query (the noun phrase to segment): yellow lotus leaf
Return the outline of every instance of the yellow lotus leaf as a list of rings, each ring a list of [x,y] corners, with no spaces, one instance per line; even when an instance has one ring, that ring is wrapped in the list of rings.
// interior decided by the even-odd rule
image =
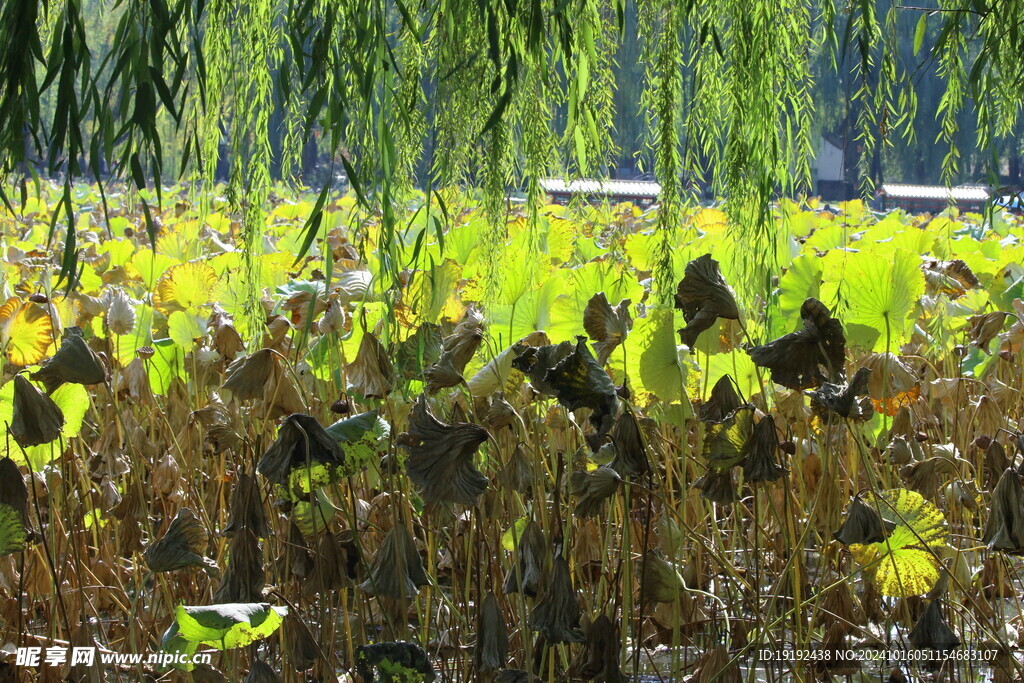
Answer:
[[[184,311],[201,306],[209,302],[213,289],[217,282],[217,276],[212,267],[205,263],[189,262],[170,267],[157,281],[153,299],[154,306],[160,311],[168,315],[175,311]]]
[[[26,366],[35,364],[42,360],[54,341],[53,321],[47,311],[35,303],[21,301],[15,296],[6,301],[0,309],[0,336],[7,359],[15,365]]]

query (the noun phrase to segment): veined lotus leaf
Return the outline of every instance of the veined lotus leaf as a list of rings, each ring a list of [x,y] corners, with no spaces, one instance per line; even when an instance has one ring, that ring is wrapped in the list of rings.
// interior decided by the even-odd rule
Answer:
[[[555,345],[531,346],[521,342],[512,346],[515,356],[511,363],[513,368],[526,374],[535,390],[548,395],[557,395],[556,389],[547,383],[545,379],[549,370],[555,367],[559,362],[572,354],[574,350],[574,345],[568,341]]]
[[[779,449],[779,442],[774,419],[770,416],[766,416],[754,426],[748,454],[743,462],[744,480],[753,483],[778,480],[786,470],[777,462],[777,456]]]
[[[259,486],[256,480],[252,475],[240,470],[236,477],[236,482],[231,494],[229,523],[222,532],[225,536],[231,536],[238,531],[245,530],[251,531],[259,538],[267,538],[269,531]]]
[[[410,452],[406,462],[407,474],[420,490],[423,499],[429,502],[447,502],[474,505],[478,496],[487,488],[488,479],[476,469],[473,461],[477,448],[491,436],[482,426],[468,423],[445,424],[439,421],[428,409],[425,395],[421,394],[410,415],[409,431],[402,445]]]
[[[13,412],[10,427],[11,434],[19,445],[24,448],[52,442],[60,436],[64,421],[64,414],[52,399],[38,390],[20,373],[14,377]]]
[[[703,475],[694,481],[693,486],[701,491],[701,496],[709,501],[722,505],[732,504],[738,500],[737,487],[732,468],[724,470],[710,469]]]
[[[650,472],[650,464],[647,458],[645,443],[636,417],[631,410],[625,409],[618,417],[610,433],[611,441],[615,450],[615,456],[609,466],[623,477],[634,476],[642,476]]]
[[[406,674],[399,674],[397,678],[391,669],[410,671],[413,675],[420,674],[418,679],[428,683],[436,680],[436,674],[426,652],[418,644],[400,641],[368,644],[357,648],[356,655],[355,672],[365,681],[370,682],[375,680],[384,681],[413,680]],[[375,676],[375,672],[379,672],[381,676]]]
[[[153,306],[167,316],[176,311],[186,311],[208,303],[218,279],[215,271],[209,264],[202,262],[189,262],[173,266],[164,273],[156,283],[153,298]]]
[[[982,539],[990,548],[1013,554],[1024,553],[1024,491],[1018,475],[1013,469],[1007,468],[999,479],[991,495],[991,509]]]
[[[811,399],[811,406],[817,416],[823,421],[827,423],[835,422],[837,417],[855,420],[864,420],[869,419],[873,411],[869,398],[858,402],[857,397],[862,396],[868,393],[868,384],[871,373],[871,369],[867,367],[860,367],[847,385],[838,385],[826,382],[817,390],[805,392]]]
[[[227,566],[220,585],[214,595],[214,600],[219,603],[252,602],[261,599],[266,581],[262,561],[262,552],[258,537],[249,529],[242,529],[232,536],[229,544],[230,550]]]
[[[65,330],[62,343],[56,354],[42,364],[39,370],[31,375],[32,380],[41,381],[51,395],[58,387],[65,383],[72,383],[86,385],[100,384],[106,381],[107,373],[102,361],[85,341],[79,328],[72,327]]]
[[[878,511],[864,503],[859,496],[854,498],[847,511],[847,516],[839,530],[834,533],[834,539],[845,545],[862,544],[870,544],[883,541],[887,535],[895,529],[895,524],[884,522]]]
[[[152,572],[165,572],[194,567],[200,567],[209,575],[214,576],[220,572],[214,561],[204,556],[208,542],[208,535],[205,529],[189,508],[181,508],[161,539],[151,544],[144,554],[144,559]]]
[[[42,360],[53,341],[54,333],[53,320],[48,312],[41,305],[28,301],[23,302],[16,297],[10,297],[0,308],[0,343],[9,362],[19,366],[29,366]]]
[[[832,317],[827,308],[818,300],[809,297],[801,307],[802,329],[785,335],[765,345],[750,348],[748,352],[755,364],[771,369],[773,381],[789,388],[798,390],[817,387],[826,381],[838,382],[844,375],[845,351],[845,339],[840,321]]]
[[[589,420],[597,432],[599,438],[608,433],[612,425],[613,417],[618,406],[618,399],[615,386],[608,374],[597,362],[586,346],[585,337],[578,337],[574,352],[564,357],[545,374],[544,383],[553,388],[558,402],[572,412],[582,408],[588,408],[592,410]]]
[[[191,606],[179,605],[176,610],[176,622],[179,635],[187,641],[223,650],[239,648],[270,636],[279,628],[288,612],[286,607],[275,606],[265,603],[231,603],[202,606]]]
[[[524,527],[515,547],[516,557],[514,566],[509,569],[504,581],[503,590],[506,594],[519,592],[521,588],[523,594],[531,598],[536,597],[542,583],[543,569],[548,552],[548,546],[540,525],[535,521],[531,520]]]
[[[959,647],[961,641],[942,616],[939,599],[933,599],[917,622],[908,634],[908,638],[913,646],[920,649],[931,649],[941,651],[951,651]]]
[[[166,653],[172,653],[178,655],[186,655],[185,662],[170,665],[171,667],[185,671],[192,671],[195,667],[190,658],[198,651],[199,642],[190,641],[181,635],[177,620],[175,620],[164,633],[161,640],[161,652]]]
[[[398,374],[405,379],[416,379],[425,372],[428,367],[438,362],[442,353],[442,336],[440,326],[434,323],[425,322],[417,327],[416,331],[405,339],[395,345],[395,367]]]
[[[924,292],[924,279],[918,254],[899,247],[887,258],[864,251],[847,255],[845,268],[826,274],[826,279],[842,278],[840,284],[844,297],[844,318],[853,335],[854,326],[863,326],[873,339],[874,351],[886,351],[886,347],[899,348],[913,327],[916,316],[911,314]],[[834,289],[835,281],[829,283]]]
[[[643,603],[670,603],[680,598],[685,593],[685,582],[679,571],[656,551],[648,550],[638,562],[637,574],[640,578],[640,583],[643,591],[641,596]]]
[[[619,664],[621,645],[619,629],[606,614],[601,614],[587,629],[584,647],[579,656],[577,668],[579,674],[585,680],[595,680],[607,683],[628,683],[629,679],[620,669]]]
[[[369,595],[398,600],[415,597],[420,587],[429,584],[429,579],[423,567],[422,560],[414,540],[403,523],[399,522],[392,527],[385,536],[371,563],[368,579],[358,586]]]
[[[578,498],[574,511],[575,515],[584,518],[597,516],[604,509],[604,502],[616,492],[622,480],[619,474],[609,466],[601,466],[590,472],[577,471],[570,476],[570,483],[572,487],[572,494]]]
[[[345,366],[349,386],[351,390],[367,398],[386,398],[394,386],[394,372],[391,361],[387,356],[387,351],[373,333],[369,331],[364,331],[356,357],[353,361]]]
[[[551,575],[543,595],[537,602],[529,617],[529,626],[531,630],[543,633],[548,643],[574,643],[584,641],[583,635],[579,628],[580,612],[567,561],[560,553],[554,559]]]
[[[734,410],[721,422],[707,424],[702,453],[709,467],[713,469],[727,470],[741,463],[750,452],[750,443],[754,428],[754,407],[748,404]]]
[[[880,515],[886,527],[893,526],[892,531],[881,541],[868,544],[851,544],[848,549],[872,578],[882,595],[897,597],[920,596],[932,590],[939,578],[939,560],[937,556],[946,545],[948,534],[945,519],[941,512],[918,493],[901,488],[865,496],[865,504]]]
[[[282,423],[275,441],[268,449],[257,465],[257,471],[274,483],[284,487],[293,495],[307,494],[313,490],[336,482],[341,478],[344,465],[344,455],[338,443],[314,417],[301,414],[292,414]]]
[[[682,343],[688,347],[693,348],[700,333],[712,326],[717,318],[732,319],[739,319],[739,313],[733,292],[721,275],[718,262],[712,258],[710,254],[706,254],[686,264],[684,278],[680,282],[675,296],[676,308],[681,309],[687,326],[679,331]]]
[[[353,474],[367,465],[386,451],[391,432],[391,428],[387,421],[381,418],[377,409],[345,419],[339,420],[326,429],[327,433],[338,442],[344,454],[345,465],[344,470],[346,474]]]
[[[338,511],[321,489],[316,489],[313,494],[293,503],[291,513],[291,520],[304,536],[309,537],[315,536],[326,530],[336,515]]]
[[[489,591],[482,601],[478,611],[477,626],[477,640],[474,657],[478,671],[487,672],[499,670],[507,664],[508,652],[508,632],[500,605],[495,594]]]
[[[699,411],[700,420],[704,422],[720,422],[743,404],[735,388],[732,377],[726,373],[714,385],[707,401],[702,404]]]
[[[26,529],[21,518],[21,514],[12,506],[4,503],[0,503],[0,557],[21,551],[24,547],[27,539]]]
[[[584,329],[593,341],[598,363],[603,366],[615,348],[624,341],[632,324],[632,319],[629,313],[629,307],[632,302],[628,299],[623,299],[614,309],[610,304],[604,292],[599,292],[590,299],[584,311],[583,320]]]

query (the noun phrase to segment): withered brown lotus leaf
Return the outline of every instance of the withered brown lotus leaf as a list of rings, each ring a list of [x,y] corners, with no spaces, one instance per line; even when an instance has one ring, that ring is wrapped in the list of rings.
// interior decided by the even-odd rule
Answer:
[[[651,468],[647,456],[643,435],[635,415],[631,410],[626,409],[619,415],[610,433],[611,441],[615,448],[615,456],[609,466],[623,477],[636,476],[643,476],[649,473]]]
[[[557,390],[546,382],[547,373],[556,366],[559,362],[573,353],[576,346],[567,341],[556,345],[533,346],[520,342],[513,345],[512,350],[515,355],[511,362],[513,368],[526,374],[535,390],[543,394],[556,395]]]
[[[394,371],[386,350],[374,334],[367,329],[363,334],[357,354],[353,361],[345,366],[346,374],[350,390],[367,398],[386,398],[394,386]]]
[[[937,500],[939,488],[942,481],[939,477],[947,477],[955,473],[956,461],[952,458],[936,455],[913,463],[901,468],[900,474],[909,489],[921,493],[926,499]]]
[[[939,599],[933,599],[917,622],[908,634],[908,638],[913,646],[920,649],[929,649],[941,651],[955,650],[959,645],[961,641],[942,616]]]
[[[215,305],[209,320],[208,327],[212,332],[213,348],[224,358],[230,361],[234,360],[236,356],[244,350],[245,346],[230,317],[219,306]]]
[[[1006,455],[1006,451],[1002,443],[993,439],[990,441],[984,457],[984,469],[986,477],[986,485],[989,489],[995,486],[999,478],[1005,470],[1012,467],[1013,463],[1012,459]]]
[[[228,603],[255,603],[263,601],[263,590],[266,582],[259,539],[251,529],[243,529],[233,536],[229,544],[230,552],[226,568],[220,585],[214,595],[214,601],[219,604]]]
[[[867,394],[867,384],[871,374],[871,369],[866,367],[860,367],[847,385],[839,385],[826,382],[819,389],[807,392],[811,399],[811,406],[817,416],[826,423],[836,422],[838,417],[855,420],[865,420],[871,417],[873,409],[869,400],[858,401],[858,397]]]
[[[630,680],[621,670],[619,663],[619,656],[621,645],[619,629],[606,614],[602,614],[590,624],[586,631],[584,645],[574,666],[579,676],[588,681],[596,681],[600,683],[626,683]]]
[[[694,481],[693,486],[701,491],[701,496],[709,501],[722,505],[732,504],[738,500],[737,486],[733,476],[732,468],[723,470],[710,469],[703,475]]]
[[[891,441],[886,450],[889,462],[894,465],[906,465],[915,460],[914,452],[910,441],[905,437],[901,435],[897,435]]]
[[[560,554],[554,558],[552,572],[543,595],[537,602],[529,618],[529,626],[531,630],[541,632],[548,643],[568,643],[581,642],[585,639],[579,628],[580,611],[573,586],[568,564],[565,558]]]
[[[267,538],[269,531],[258,483],[252,475],[240,470],[236,475],[235,485],[231,493],[229,522],[222,532],[225,536],[230,536],[239,531],[245,529],[252,531],[259,538]]]
[[[427,389],[429,394],[434,394],[443,389],[460,385],[464,380],[462,375],[451,363],[451,357],[446,357],[431,365],[424,373],[424,377],[427,382]]]
[[[773,381],[789,388],[800,390],[821,386],[826,381],[838,383],[844,375],[845,351],[845,341],[841,321],[832,317],[828,309],[818,299],[808,298],[801,306],[802,328],[761,346],[751,348],[747,351],[755,364],[770,369]]]
[[[601,466],[590,472],[578,471],[573,473],[570,478],[572,489],[572,494],[578,498],[573,512],[577,516],[584,518],[597,516],[604,508],[604,502],[615,493],[622,480],[619,474],[609,466]]]
[[[526,671],[517,669],[505,669],[498,673],[494,680],[494,683],[541,683],[541,679],[536,676],[531,674]]]
[[[1024,301],[1018,298],[1013,301],[1012,305],[1016,314],[1014,322],[1007,331],[999,335],[1000,343],[999,351],[1001,355],[1008,356],[1019,353],[1024,346]]]
[[[313,558],[312,569],[309,573],[303,586],[302,593],[304,597],[311,598],[318,594],[324,594],[337,589],[343,588],[347,582],[347,554],[340,545],[336,536],[330,532],[322,536],[318,549]]]
[[[304,535],[294,521],[289,521],[288,539],[286,545],[286,551],[279,560],[279,570],[283,577],[289,573],[295,577],[306,578],[313,570],[313,560],[310,554]]]
[[[227,368],[227,376],[222,388],[231,392],[234,397],[240,401],[263,399],[265,397],[267,384],[279,379],[283,374],[283,370],[279,364],[279,355],[271,349],[262,349],[252,354],[235,361]]]
[[[520,442],[513,450],[508,460],[502,467],[498,476],[498,481],[501,485],[509,490],[525,494],[529,492],[531,484],[534,478],[533,473],[533,462],[527,455]]]
[[[277,437],[257,465],[257,471],[272,482],[291,489],[295,494],[309,490],[295,490],[313,488],[335,482],[340,476],[340,469],[344,464],[344,454],[339,444],[314,417],[302,414],[293,414],[284,421],[279,429]],[[299,482],[293,482],[293,472],[300,472]],[[328,478],[321,482],[321,474]]]
[[[136,357],[118,373],[115,391],[122,401],[130,397],[136,403],[144,405],[153,405],[154,401],[147,369],[142,358]]]
[[[704,652],[699,659],[692,676],[688,679],[689,683],[742,683],[743,679],[739,666],[739,659],[734,659],[724,645],[715,645]]]
[[[9,457],[4,457],[0,462],[0,505],[5,505],[13,509],[19,516],[23,524],[28,523],[27,511],[28,491],[21,473],[15,462]]]
[[[144,559],[152,572],[165,572],[194,567],[199,567],[212,577],[220,573],[215,561],[204,556],[208,542],[208,533],[189,508],[181,508],[161,539],[151,544],[144,553]]]
[[[487,427],[492,430],[497,431],[505,427],[509,427],[515,424],[519,420],[518,415],[510,403],[506,400],[503,392],[496,392],[487,404],[487,411],[484,421]]]
[[[700,420],[706,422],[719,422],[723,420],[731,413],[743,404],[735,388],[733,378],[725,373],[715,384],[707,401],[702,404],[699,411]]]
[[[547,543],[540,525],[535,521],[531,520],[525,526],[516,546],[516,556],[514,565],[510,568],[505,578],[503,590],[506,594],[519,592],[521,588],[524,595],[532,598],[536,596],[542,582],[543,568],[548,551]]]
[[[844,636],[858,631],[857,626],[866,626],[866,620],[860,605],[855,602],[850,584],[846,582],[840,582],[828,588],[821,600],[821,608],[817,611],[812,623],[812,628],[819,628],[825,626],[840,625]]]
[[[754,426],[748,454],[744,460],[743,467],[745,481],[754,483],[778,480],[786,471],[778,462],[777,458],[779,443],[774,420],[771,416],[766,416]]]
[[[422,561],[413,539],[403,523],[398,523],[386,534],[372,562],[367,580],[358,586],[370,595],[397,600],[414,597],[419,591],[419,587],[429,583],[429,578],[424,570]]]
[[[278,674],[268,663],[261,659],[254,659],[251,665],[248,673],[242,683],[280,683],[282,680]]]
[[[64,383],[73,383],[85,385],[103,384],[107,378],[107,372],[101,359],[86,342],[79,328],[71,327],[66,330],[60,347],[52,357],[43,362],[39,370],[31,375],[32,379],[42,382],[49,395]]]
[[[59,437],[64,423],[64,417],[61,410],[48,395],[42,393],[22,375],[18,374],[14,378],[13,413],[9,429],[16,442],[23,448],[52,442]]]
[[[440,359],[442,351],[442,336],[440,326],[434,323],[426,322],[418,327],[414,333],[395,345],[395,369],[400,376],[406,379],[418,379],[426,370]]]
[[[971,404],[974,413],[972,421],[976,434],[994,437],[998,435],[1009,426],[1006,413],[993,398],[987,395],[983,395]]]
[[[706,254],[686,264],[683,278],[679,283],[675,297],[676,308],[681,309],[687,325],[680,332],[681,341],[685,345],[692,348],[701,332],[711,327],[717,318],[732,319],[739,319],[739,313],[733,292],[721,275],[719,264],[710,254]]]
[[[1003,473],[991,494],[991,509],[982,539],[991,549],[1013,554],[1024,552],[1024,489],[1016,472],[1008,468]]]
[[[577,337],[577,343],[573,353],[565,357],[545,374],[545,383],[554,389],[558,402],[570,411],[575,411],[581,408],[588,408],[592,410],[589,420],[599,435],[607,434],[618,406],[618,398],[615,386],[607,372],[599,365],[587,347],[585,337]]]
[[[445,424],[439,421],[428,409],[425,395],[421,394],[413,408],[410,418],[408,434],[402,439],[402,445],[410,452],[406,462],[406,469],[410,478],[419,489],[424,500],[438,503],[447,502],[473,505],[487,487],[489,479],[477,470],[473,461],[477,448],[490,437],[488,433],[482,426],[468,423]]]
[[[990,354],[989,346],[992,340],[998,336],[1002,331],[1008,318],[1014,317],[1013,314],[1001,311],[996,311],[968,317],[968,322],[971,326],[968,335],[971,340],[971,345],[980,349],[986,354]]]
[[[643,603],[669,603],[679,599],[685,592],[686,586],[683,578],[673,565],[666,561],[656,550],[647,550],[638,562],[637,576],[640,577],[641,597]]]
[[[477,670],[481,672],[489,672],[501,669],[507,663],[509,641],[507,629],[499,602],[495,594],[489,591],[481,603],[478,614],[477,625],[477,638],[474,655]]]
[[[321,650],[307,625],[297,615],[293,614],[294,610],[289,610],[282,626],[282,639],[284,643],[284,648],[288,653],[293,666],[298,671],[304,671],[312,667],[315,662],[324,656]]]
[[[443,388],[457,386],[464,381],[462,374],[482,341],[484,334],[480,317],[474,310],[470,310],[450,335],[443,339],[440,357],[424,373],[427,383],[428,392],[432,394]]]
[[[833,538],[844,545],[874,543],[883,541],[895,526],[883,520],[878,511],[866,504],[857,495],[851,503],[847,511],[847,516],[840,528],[834,533]]]
[[[624,341],[632,324],[632,319],[629,313],[630,299],[623,299],[614,309],[610,304],[604,292],[599,292],[590,299],[584,310],[583,319],[583,324],[585,331],[594,342],[594,348],[597,353],[597,362],[603,366],[607,361],[614,349]]]

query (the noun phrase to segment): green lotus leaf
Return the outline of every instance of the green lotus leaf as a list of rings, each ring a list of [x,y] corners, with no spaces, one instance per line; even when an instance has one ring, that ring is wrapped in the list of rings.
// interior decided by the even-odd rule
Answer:
[[[287,608],[275,606],[265,603],[232,603],[204,606],[191,606],[179,605],[176,611],[176,622],[180,636],[187,641],[205,645],[222,650],[239,648],[268,637],[278,629],[287,613]]]
[[[754,428],[754,407],[745,405],[731,412],[723,421],[707,424],[702,453],[709,467],[721,470],[726,470],[742,462],[748,455]]]

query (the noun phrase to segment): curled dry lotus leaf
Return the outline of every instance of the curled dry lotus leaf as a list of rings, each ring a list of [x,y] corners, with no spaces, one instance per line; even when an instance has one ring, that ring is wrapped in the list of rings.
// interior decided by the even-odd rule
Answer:
[[[951,651],[959,647],[961,641],[942,616],[939,599],[933,599],[917,622],[908,634],[908,638],[913,646],[920,649],[929,649],[941,651]]]
[[[1013,554],[1024,553],[1024,489],[1016,472],[1008,468],[1003,473],[991,494],[991,508],[982,539],[991,549]]]
[[[937,500],[940,486],[943,482],[940,477],[944,479],[956,473],[958,458],[953,458],[942,455],[937,455],[915,462],[900,469],[900,474],[909,489],[921,493],[926,499]]]
[[[280,574],[287,577],[289,573],[293,576],[300,578],[308,577],[313,568],[313,562],[303,533],[297,524],[289,519],[289,528],[286,546],[286,552],[279,558],[278,563]]]
[[[215,561],[204,556],[208,542],[208,535],[205,529],[189,508],[181,508],[163,536],[157,541],[151,544],[144,553],[144,558],[151,571],[160,573],[193,567],[199,567],[212,577],[220,573]]]
[[[65,332],[60,348],[51,358],[43,362],[39,370],[30,375],[32,379],[42,382],[48,394],[52,394],[61,384],[70,383],[86,385],[100,384],[106,381],[107,373],[102,361],[86,342],[79,328],[68,328]]]
[[[9,457],[5,457],[0,460],[0,504],[5,505],[13,509],[22,523],[27,523],[27,511],[28,491],[21,473],[16,463]]]
[[[485,419],[485,423],[488,428],[496,431],[506,427],[511,427],[520,419],[512,405],[506,400],[503,392],[496,392],[487,405],[487,410]]]
[[[426,652],[418,644],[400,641],[374,643],[358,647],[356,653],[355,671],[363,680],[368,682],[376,680],[392,680],[388,674],[375,679],[375,670],[386,661],[420,675],[419,679],[428,683],[436,679],[436,674]]]
[[[585,639],[579,628],[580,612],[567,561],[562,555],[557,555],[553,560],[552,572],[543,594],[536,604],[529,618],[529,626],[531,630],[541,632],[548,643],[568,643],[581,642]]]
[[[282,628],[283,632],[284,649],[288,654],[294,668],[298,671],[303,671],[310,668],[319,659],[323,658],[323,653],[312,634],[309,628],[293,611],[289,611]]]
[[[513,372],[513,361],[519,354],[521,350],[531,346],[539,348],[550,343],[545,331],[534,331],[502,351],[467,381],[467,387],[471,395],[478,398],[484,397],[502,389],[511,390]]]
[[[877,510],[867,505],[857,495],[848,508],[846,518],[841,526],[833,536],[835,540],[845,545],[874,543],[883,541],[886,537],[895,527],[895,523],[884,521]]]
[[[714,385],[707,401],[700,407],[699,416],[702,422],[720,422],[743,404],[735,388],[733,378],[726,373]]]
[[[873,411],[869,400],[859,401],[858,397],[867,394],[867,386],[871,373],[871,369],[866,367],[860,367],[847,385],[838,385],[826,382],[818,389],[806,393],[810,396],[812,408],[821,420],[827,423],[835,422],[839,419],[864,420],[869,419]]]
[[[124,335],[129,333],[134,329],[136,321],[136,313],[133,303],[126,293],[119,286],[109,290],[109,303],[106,310],[105,323],[108,329],[113,333],[119,335]]]
[[[421,558],[414,541],[403,523],[398,523],[386,534],[371,564],[368,579],[358,586],[370,595],[397,600],[415,597],[420,587],[429,583],[429,578],[424,570]]]
[[[1001,311],[997,311],[972,316],[968,318],[968,322],[971,326],[967,336],[971,339],[971,345],[980,349],[986,354],[990,354],[989,348],[991,341],[1001,333],[1008,318],[1013,318],[1013,314]]]
[[[638,574],[641,587],[641,598],[644,603],[669,603],[679,599],[685,593],[686,587],[683,578],[673,565],[660,556],[659,552],[652,550],[648,550],[639,561]]]
[[[267,538],[269,531],[258,483],[253,476],[243,471],[239,471],[236,476],[235,484],[231,494],[230,505],[229,521],[222,533],[226,536],[231,536],[235,533],[244,529],[252,531],[258,538]]]
[[[511,491],[527,494],[534,479],[533,472],[533,463],[527,456],[526,452],[521,443],[513,449],[512,453],[499,472],[497,479],[499,484]]]
[[[318,594],[326,594],[332,591],[345,587],[347,580],[347,571],[348,561],[347,552],[340,545],[336,536],[330,532],[322,536],[317,550],[312,559],[312,568],[303,585],[302,592],[304,597],[311,598]]]
[[[984,469],[986,476],[986,486],[990,488],[995,486],[1005,470],[1013,466],[1013,460],[1007,456],[1005,448],[1002,443],[993,439],[986,450],[984,458]]]
[[[584,518],[595,517],[603,510],[605,501],[615,493],[622,480],[619,474],[608,465],[596,468],[591,472],[578,471],[573,473],[570,478],[572,489],[572,494],[578,498],[573,512],[576,516]]]
[[[577,337],[577,343],[572,352],[565,356],[544,374],[544,384],[552,389],[559,403],[570,411],[588,408],[592,411],[589,420],[597,432],[597,438],[602,438],[611,428],[618,405],[618,398],[615,386],[607,372],[600,366],[587,347],[585,337]]]
[[[409,452],[405,467],[410,478],[419,489],[424,500],[437,503],[448,502],[469,505],[475,504],[477,498],[487,487],[488,479],[476,469],[473,461],[477,448],[490,437],[488,433],[482,426],[468,423],[445,424],[436,419],[428,408],[425,395],[421,394],[413,408],[409,424],[409,430],[403,444]]]
[[[293,414],[284,421],[279,429],[277,437],[257,465],[257,471],[274,483],[284,487],[293,495],[301,495],[336,482],[342,477],[344,468],[344,455],[339,444],[314,417],[302,414]]]
[[[249,671],[242,683],[280,683],[282,680],[278,674],[268,663],[261,659],[256,659],[251,663]]]
[[[583,319],[583,325],[585,330],[594,344],[598,363],[603,366],[617,346],[624,342],[632,324],[632,319],[629,313],[630,299],[623,299],[614,309],[610,304],[604,292],[599,292],[590,299],[584,310]]]
[[[62,411],[48,395],[42,393],[22,375],[18,374],[14,377],[13,412],[9,429],[16,442],[23,448],[52,442],[59,437],[64,424],[64,417]]]
[[[232,536],[229,545],[229,555],[221,583],[214,595],[214,601],[218,603],[231,603],[242,602],[249,603],[262,601],[263,591],[266,582],[262,561],[262,550],[257,536],[251,529],[243,529]]]
[[[744,480],[751,483],[763,482],[776,480],[784,474],[785,470],[777,461],[777,455],[779,451],[779,442],[774,420],[771,416],[766,416],[754,426],[748,453],[743,463]]]
[[[441,354],[437,361],[428,367],[424,375],[427,381],[428,392],[432,394],[443,388],[457,386],[464,381],[462,374],[483,340],[484,334],[480,319],[474,311],[470,311],[450,335],[443,339]]]
[[[675,307],[682,310],[687,326],[679,331],[682,343],[691,348],[695,345],[700,333],[710,328],[718,318],[739,320],[739,313],[733,292],[721,275],[719,264],[710,254],[706,254],[686,264],[683,278],[679,283],[675,297]]]
[[[707,470],[704,475],[695,480],[693,486],[701,491],[701,496],[711,502],[723,505],[732,504],[738,500],[737,487],[732,468],[722,470],[713,468]]]
[[[643,435],[635,415],[631,410],[627,409],[621,412],[610,433],[611,441],[615,449],[615,456],[609,466],[624,477],[633,476],[644,476],[650,472],[650,464],[647,457]]]
[[[548,552],[548,546],[540,525],[535,521],[531,520],[524,528],[516,546],[515,552],[516,556],[513,566],[509,569],[504,582],[503,591],[507,594],[518,592],[522,587],[522,593],[531,598],[536,597],[542,582],[543,569]]]
[[[357,354],[353,361],[345,366],[346,374],[350,391],[360,394],[366,398],[386,398],[394,386],[394,371],[386,350],[374,334],[366,329],[363,334]]]
[[[621,646],[619,629],[606,614],[602,614],[587,627],[583,649],[580,654],[576,668],[579,674],[584,680],[608,683],[626,683],[630,680],[619,668],[619,657]]]
[[[222,388],[231,392],[237,401],[256,400],[264,403],[264,419],[275,419],[280,416],[300,412],[305,409],[294,383],[283,367],[280,354],[271,349],[263,349],[246,357],[235,360],[227,369],[227,377]]]
[[[480,604],[477,622],[477,640],[475,648],[475,661],[477,670],[481,672],[489,672],[501,669],[507,663],[509,642],[507,629],[499,602],[495,594],[489,591]]]
[[[725,646],[719,644],[707,649],[698,660],[693,674],[688,680],[692,683],[740,683],[744,680],[739,667],[739,660],[732,657]]]
[[[808,298],[801,306],[802,328],[761,346],[750,348],[748,353],[756,365],[770,369],[773,381],[789,388],[800,390],[821,386],[825,381],[838,382],[844,376],[845,350],[845,339],[840,321],[832,317],[827,308],[818,299]]]
[[[706,425],[702,454],[709,468],[720,470],[727,470],[744,461],[750,451],[751,439],[754,432],[754,407],[748,404],[735,409],[721,421]]]

